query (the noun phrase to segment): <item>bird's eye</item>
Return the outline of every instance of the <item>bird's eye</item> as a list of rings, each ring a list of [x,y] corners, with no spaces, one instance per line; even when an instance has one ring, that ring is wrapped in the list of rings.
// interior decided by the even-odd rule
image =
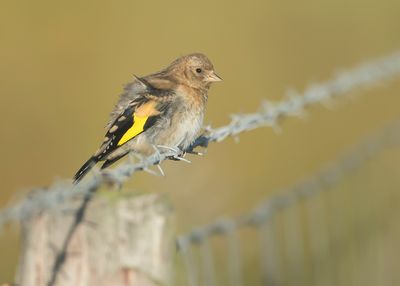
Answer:
[[[201,73],[202,71],[202,69],[201,68],[197,68],[196,71],[197,73]]]

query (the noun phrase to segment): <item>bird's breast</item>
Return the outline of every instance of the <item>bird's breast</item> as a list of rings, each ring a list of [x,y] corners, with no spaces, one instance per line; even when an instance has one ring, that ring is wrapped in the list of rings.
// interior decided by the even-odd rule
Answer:
[[[175,114],[172,119],[171,124],[171,132],[169,140],[169,145],[185,150],[194,141],[202,126],[204,115],[204,111],[198,107],[192,106],[188,106]]]
[[[204,105],[199,104],[189,98],[185,97],[186,98],[178,98],[172,105],[167,115],[154,132],[153,140],[153,144],[158,145],[163,145],[171,147],[178,147],[182,150],[187,149],[196,138],[203,124],[204,112]]]

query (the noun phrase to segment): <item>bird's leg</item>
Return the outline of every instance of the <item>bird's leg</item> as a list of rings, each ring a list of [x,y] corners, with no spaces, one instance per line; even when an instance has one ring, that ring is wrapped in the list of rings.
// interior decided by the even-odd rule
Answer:
[[[174,152],[175,153],[179,153],[183,152],[178,148],[176,147],[172,147],[164,145],[157,145],[154,147],[159,148],[166,149]]]
[[[164,145],[157,145],[156,148],[159,148],[168,150],[173,152],[174,153],[175,153],[174,155],[166,156],[167,159],[175,160],[173,159],[177,156],[176,154],[181,154],[182,152],[179,148],[175,147],[172,147]],[[177,160],[179,159],[174,159],[176,160]]]
[[[191,163],[192,162],[184,158],[187,152],[180,149],[177,146],[176,148],[163,145],[157,145],[157,147],[162,148],[173,151],[176,154],[169,156],[166,157],[167,159],[175,161],[183,161],[189,163]]]

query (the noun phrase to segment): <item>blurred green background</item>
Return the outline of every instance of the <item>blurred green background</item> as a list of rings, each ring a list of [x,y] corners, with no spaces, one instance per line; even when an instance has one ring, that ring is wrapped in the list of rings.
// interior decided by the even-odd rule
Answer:
[[[109,114],[124,84],[132,80],[133,74],[145,75],[163,68],[178,56],[193,52],[202,52],[208,55],[224,81],[213,86],[210,93],[206,122],[215,127],[228,123],[230,114],[256,111],[263,99],[280,100],[290,86],[302,91],[310,83],[327,79],[343,68],[396,51],[400,46],[400,2],[392,0],[268,1],[75,1],[51,1],[3,0],[0,12],[0,80],[1,178],[0,206],[4,205],[31,187],[47,185],[59,178],[70,178],[100,143]],[[305,120],[293,119],[284,122],[282,134],[276,134],[270,129],[260,129],[241,135],[238,145],[232,139],[210,146],[204,158],[190,158],[194,164],[167,162],[163,166],[167,176],[163,178],[144,174],[136,174],[127,185],[134,191],[168,193],[176,209],[179,233],[223,215],[232,215],[247,210],[278,189],[290,186],[316,171],[366,135],[398,117],[400,80],[392,84],[356,93],[364,95],[353,100],[341,100],[333,110],[313,107]],[[10,226],[0,234],[0,281],[12,281],[18,256],[18,228]],[[398,161],[384,164],[385,169],[398,167]],[[381,172],[381,179],[385,180],[385,172]]]

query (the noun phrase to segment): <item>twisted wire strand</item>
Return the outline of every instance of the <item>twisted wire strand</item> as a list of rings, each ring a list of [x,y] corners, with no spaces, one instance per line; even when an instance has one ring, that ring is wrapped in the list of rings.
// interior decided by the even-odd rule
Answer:
[[[259,231],[262,254],[261,259],[261,267],[264,283],[270,285],[280,285],[277,281],[281,280],[279,266],[279,257],[277,253],[277,241],[273,239],[272,223],[274,216],[279,212],[292,207],[297,203],[315,197],[319,194],[333,189],[335,185],[358,170],[371,159],[388,149],[394,147],[400,147],[400,120],[394,124],[384,128],[347,151],[342,157],[313,176],[290,188],[281,194],[268,199],[248,212],[238,216],[221,218],[203,226],[195,228],[187,233],[177,237],[178,252],[183,259],[184,264],[190,285],[195,285],[196,278],[189,269],[197,269],[191,248],[196,245],[201,246],[208,243],[209,239],[214,236],[225,236],[228,241],[228,267],[229,285],[236,286],[242,285],[242,270],[240,266],[243,262],[241,258],[238,237],[238,230],[247,227],[254,227]],[[206,271],[204,275],[210,275]],[[199,251],[203,251],[202,246]]]
[[[328,81],[310,85],[302,94],[295,91],[289,92],[286,99],[276,103],[265,101],[258,112],[232,116],[231,122],[225,126],[214,129],[208,128],[206,134],[199,137],[188,150],[192,150],[197,146],[207,147],[210,142],[220,142],[231,136],[236,136],[243,132],[266,126],[277,128],[281,119],[291,116],[300,116],[306,107],[320,103],[324,104],[337,97],[348,95],[350,91],[369,87],[389,81],[400,75],[400,52],[391,55],[364,63],[352,69],[342,71]],[[69,181],[59,181],[47,188],[38,188],[34,190],[26,197],[10,206],[0,210],[0,229],[7,223],[11,221],[21,221],[38,214],[44,210],[54,208],[73,198],[83,198],[88,194],[94,192],[102,186],[110,182],[121,185],[135,173],[139,171],[148,171],[151,166],[158,164],[172,156],[177,157],[179,152],[172,150],[164,150],[135,163],[127,162],[111,170],[102,171],[75,186]]]
[[[209,224],[194,229],[186,234],[178,236],[178,249],[185,249],[195,244],[198,244],[212,236],[217,235],[227,235],[231,233],[233,229],[252,226],[259,226],[264,224],[278,212],[288,208],[302,200],[314,197],[322,192],[328,191],[333,188],[336,184],[341,182],[345,177],[349,176],[358,170],[368,161],[387,149],[400,146],[400,121],[381,130],[355,146],[348,151],[335,162],[323,169],[313,176],[290,188],[281,194],[267,199],[262,203],[250,211],[235,218],[220,218]]]

